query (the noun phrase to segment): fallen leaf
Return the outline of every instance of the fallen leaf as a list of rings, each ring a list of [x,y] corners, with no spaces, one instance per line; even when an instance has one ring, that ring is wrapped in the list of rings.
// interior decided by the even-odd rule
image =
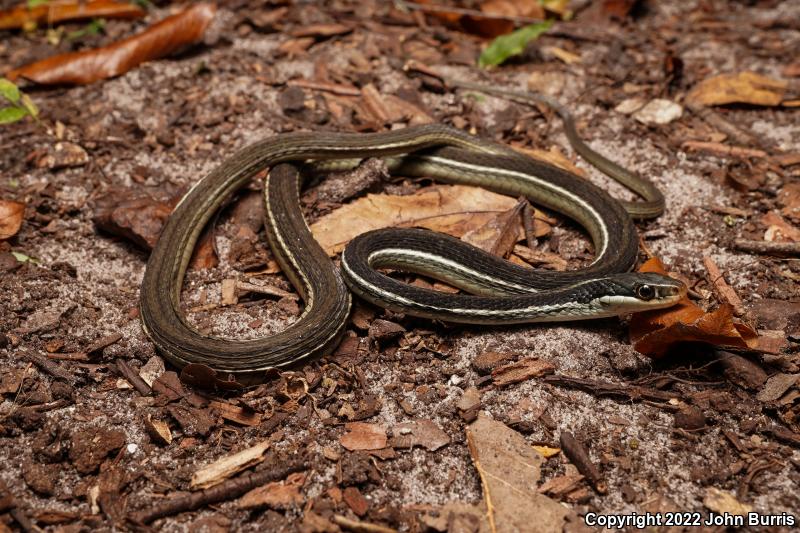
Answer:
[[[498,387],[501,387],[520,382],[525,381],[534,377],[539,377],[555,372],[555,366],[551,363],[534,357],[530,357],[517,362],[499,367],[492,371],[493,384]]]
[[[714,487],[707,487],[705,493],[703,504],[710,510],[721,515],[726,514],[737,515],[741,516],[746,515],[752,510],[751,506],[740,502],[730,493]]]
[[[49,26],[66,21],[99,18],[133,19],[144,17],[145,11],[136,4],[127,1],[101,0],[80,1],[74,0],[60,1],[48,1],[31,7],[31,2],[23,3],[11,9],[0,11],[0,30],[26,28],[33,24],[40,24],[45,23]]]
[[[306,472],[291,473],[283,482],[271,482],[256,488],[248,492],[241,497],[238,502],[239,508],[248,509],[253,509],[265,507],[277,510],[285,510],[300,506],[304,499],[300,491],[305,482],[306,476]]]
[[[397,196],[382,194],[370,194],[340,208],[321,218],[310,227],[315,238],[327,253],[332,256],[341,251],[352,238],[367,231],[388,227],[421,227],[460,237],[470,230],[486,224],[491,217],[515,207],[516,201],[512,198],[474,187],[460,185],[426,186],[410,196]]]
[[[501,35],[493,40],[481,54],[478,62],[480,67],[496,66],[503,63],[512,56],[521,54],[529,43],[537,38],[551,27],[553,21],[544,21],[539,23],[527,25],[507,35]]]
[[[686,101],[688,105],[700,105],[705,106],[735,103],[743,103],[766,106],[776,106],[781,104],[788,84],[784,81],[770,78],[748,71],[735,74],[723,74],[709,78],[699,83],[687,94]]]
[[[782,215],[796,223],[800,223],[800,182],[791,182],[784,185],[780,190],[777,198],[778,202],[783,208],[781,211]]]
[[[639,352],[654,358],[662,357],[673,345],[683,342],[701,342],[720,347],[746,349],[753,348],[758,339],[756,333],[746,325],[734,322],[732,305],[724,304],[712,312],[705,312],[685,297],[677,305],[664,309],[633,314],[630,323],[630,337],[635,349]],[[642,272],[655,272],[667,275],[665,267],[657,258],[651,258],[638,270]]]
[[[481,479],[489,523],[491,531],[531,531],[531,524],[536,524],[536,529],[539,533],[562,532],[567,517],[570,511],[555,501],[537,492],[536,488],[541,475],[540,469],[544,459],[527,442],[523,436],[501,423],[479,415],[477,420],[467,427],[466,433],[470,454]]]
[[[13,201],[0,199],[0,240],[8,239],[14,236],[19,230],[22,224],[25,204]]]
[[[578,167],[563,154],[558,146],[553,145],[548,151],[538,149],[511,145],[514,149],[532,157],[563,169],[582,177],[589,178],[585,169]]]
[[[167,56],[185,47],[199,42],[203,37],[216,12],[216,4],[198,3],[178,14],[168,17],[141,33],[101,48],[58,55],[9,71],[6,77],[12,81],[21,78],[40,84],[86,84],[120,75],[134,68],[144,62]]]
[[[387,447],[386,427],[379,424],[372,424],[360,422],[351,422],[344,425],[347,432],[340,439],[340,444],[349,451],[362,450],[377,450]]]
[[[147,432],[155,442],[164,445],[169,445],[172,441],[172,435],[169,426],[165,421],[153,419],[148,415],[145,421],[145,428]]]
[[[420,446],[424,447],[429,451],[434,451],[450,443],[450,437],[437,425],[433,421],[425,419],[419,419],[411,422],[398,424],[392,428],[393,437],[391,440],[391,446],[397,448],[412,448],[415,446]]]
[[[774,242],[800,242],[800,229],[789,223],[775,211],[771,211],[761,217],[761,223],[767,227],[764,238],[765,241]]]
[[[484,225],[468,232],[461,237],[463,241],[499,257],[507,257],[516,243],[524,234],[524,230],[522,226],[521,214],[524,207],[524,202],[520,202],[512,208],[495,216]]]

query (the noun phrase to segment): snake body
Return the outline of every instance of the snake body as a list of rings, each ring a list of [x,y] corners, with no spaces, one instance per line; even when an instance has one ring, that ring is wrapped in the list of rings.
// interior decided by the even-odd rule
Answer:
[[[377,134],[289,134],[268,138],[234,154],[192,188],[175,208],[150,256],[142,283],[140,308],[144,330],[164,356],[179,367],[196,362],[246,381],[260,381],[268,369],[290,365],[332,349],[345,325],[352,303],[343,279],[311,235],[299,209],[298,194],[302,179],[295,166],[280,163],[345,162],[366,157],[385,157],[392,173],[480,185],[499,192],[524,196],[576,220],[587,229],[597,251],[596,260],[585,270],[553,274],[518,267],[454,240],[418,230],[393,230],[393,234],[368,233],[354,240],[341,256],[346,282],[359,295],[377,303],[409,313],[461,322],[500,323],[570,320],[622,314],[641,309],[671,306],[685,290],[681,284],[663,276],[626,273],[636,260],[637,233],[625,209],[602,190],[573,175],[518,154],[505,147],[444,126],[430,125]],[[185,272],[199,234],[224,200],[261,170],[272,167],[265,184],[266,224],[272,251],[307,305],[299,319],[284,331],[268,338],[242,341],[204,336],[189,326],[180,312],[180,292]],[[382,266],[397,266],[437,277],[482,296],[445,295],[404,285],[374,270]]]

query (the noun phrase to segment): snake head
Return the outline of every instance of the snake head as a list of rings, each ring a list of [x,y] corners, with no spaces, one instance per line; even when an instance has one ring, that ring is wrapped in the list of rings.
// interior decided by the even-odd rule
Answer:
[[[619,315],[669,307],[677,303],[687,295],[687,286],[680,281],[664,275],[655,273],[626,273],[612,276],[606,279],[608,283],[606,294],[597,299],[602,306],[613,309],[615,314]]]

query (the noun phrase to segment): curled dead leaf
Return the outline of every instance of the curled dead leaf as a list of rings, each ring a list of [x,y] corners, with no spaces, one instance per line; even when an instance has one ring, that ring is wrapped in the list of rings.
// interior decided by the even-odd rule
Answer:
[[[686,98],[687,104],[705,106],[735,103],[743,103],[766,106],[776,106],[781,104],[788,84],[784,81],[766,77],[749,71],[745,71],[735,74],[724,74],[708,78],[697,85],[690,91]]]
[[[661,357],[674,345],[684,342],[701,342],[720,347],[746,349],[753,348],[757,343],[758,336],[752,328],[734,320],[733,309],[730,304],[724,304],[712,312],[706,312],[686,297],[676,305],[669,308],[633,314],[630,324],[630,337],[635,349],[639,352],[654,358]],[[638,271],[667,274],[665,267],[657,258],[651,258]]]
[[[178,14],[168,17],[141,33],[101,48],[58,55],[9,71],[6,77],[12,81],[21,78],[40,84],[87,84],[123,74],[144,62],[167,56],[185,47],[201,41],[216,12],[216,5],[211,3],[199,3]]]
[[[13,237],[19,230],[22,224],[25,205],[18,202],[7,200],[0,200],[0,240],[4,240]]]
[[[41,3],[32,7],[31,2],[21,3],[13,8],[6,10],[0,11],[0,30],[24,28],[32,24],[40,24],[45,23],[49,25],[65,21],[98,18],[132,19],[144,17],[145,12],[141,7],[131,2],[114,0],[92,0],[88,1],[66,0],[59,0]]]

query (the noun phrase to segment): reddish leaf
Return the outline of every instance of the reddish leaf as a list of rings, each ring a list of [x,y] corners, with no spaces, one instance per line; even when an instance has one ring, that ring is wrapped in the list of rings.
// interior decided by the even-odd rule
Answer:
[[[757,334],[746,325],[734,322],[733,309],[729,304],[722,305],[713,312],[705,312],[686,297],[671,308],[633,314],[630,325],[630,336],[636,350],[652,357],[662,357],[672,345],[682,342],[701,342],[724,347],[746,349],[751,348],[757,340]],[[645,272],[667,273],[662,263],[656,258],[652,258],[638,270]]]
[[[65,1],[52,1],[30,8],[23,3],[11,9],[0,11],[0,30],[22,28],[32,23],[46,23],[50,25],[63,21],[99,18],[135,19],[145,16],[145,11],[133,3],[113,0],[96,0],[84,1],[69,0]]]
[[[18,202],[5,200],[0,200],[0,240],[8,239],[16,234],[19,230],[22,224],[24,209],[24,204]]]
[[[86,84],[120,75],[144,62],[164,57],[185,47],[200,41],[216,12],[215,4],[199,3],[178,14],[165,19],[137,35],[101,48],[59,55],[18,68],[9,72],[6,77],[11,80],[22,78],[41,84]]]

